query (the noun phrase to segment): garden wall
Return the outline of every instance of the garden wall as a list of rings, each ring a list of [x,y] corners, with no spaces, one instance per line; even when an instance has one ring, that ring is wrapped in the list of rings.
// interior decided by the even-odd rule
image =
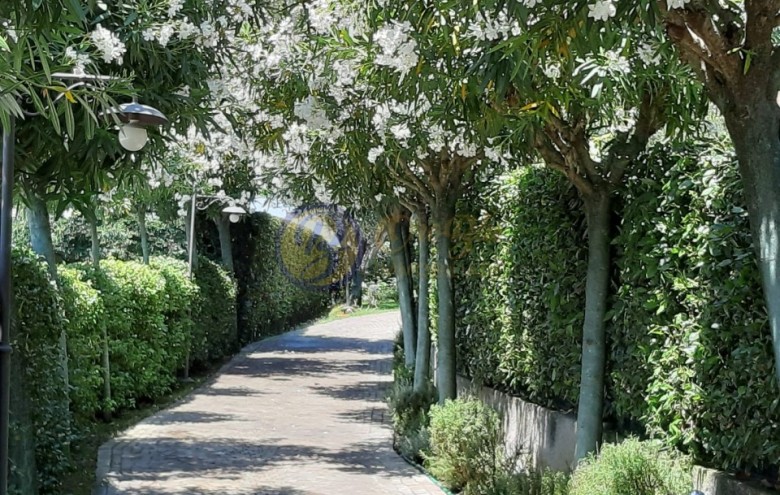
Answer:
[[[522,452],[519,468],[550,469],[569,472],[574,464],[574,456],[576,441],[576,416],[545,408],[487,387],[483,387],[464,377],[458,377],[458,392],[462,395],[472,395],[494,408],[501,415],[506,449],[509,453]],[[774,493],[756,486],[742,482],[725,473],[697,466],[694,470],[694,484],[693,489],[698,490],[704,495],[770,495]],[[606,436],[615,436],[608,432]]]
[[[606,419],[612,430],[656,437],[691,454],[699,463],[720,469],[772,474],[780,457],[780,401],[777,397],[770,338],[737,169],[730,152],[716,147],[679,150],[655,148],[641,165],[642,176],[629,178],[627,188],[615,197],[612,288],[608,318],[609,351],[607,368]],[[570,412],[576,410],[579,382],[586,257],[582,210],[577,195],[560,176],[543,169],[528,168],[481,187],[462,202],[463,224],[478,224],[480,228],[462,228],[455,259],[458,347],[461,373],[487,385],[547,408]]]

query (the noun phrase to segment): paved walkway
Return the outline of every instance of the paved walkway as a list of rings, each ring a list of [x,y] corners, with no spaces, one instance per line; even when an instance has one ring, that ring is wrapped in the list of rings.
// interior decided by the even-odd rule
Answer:
[[[154,495],[184,494],[203,495],[439,495],[444,492],[406,463],[392,451],[389,420],[384,398],[391,376],[392,339],[398,327],[399,314],[392,312],[322,324],[250,345],[220,372],[217,378],[177,405],[149,418],[100,448],[97,495]]]

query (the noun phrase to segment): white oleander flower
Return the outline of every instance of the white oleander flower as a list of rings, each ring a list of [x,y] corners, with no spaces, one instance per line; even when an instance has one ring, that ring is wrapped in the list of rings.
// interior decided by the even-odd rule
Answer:
[[[115,62],[121,65],[123,56],[126,51],[125,44],[112,32],[98,25],[95,30],[91,33],[90,37],[96,48],[101,54],[104,62],[108,63]]]

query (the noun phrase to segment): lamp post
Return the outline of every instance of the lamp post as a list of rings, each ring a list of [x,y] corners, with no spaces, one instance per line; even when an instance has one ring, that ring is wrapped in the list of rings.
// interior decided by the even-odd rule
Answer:
[[[197,210],[203,211],[215,204],[219,202],[232,202],[232,198],[221,196],[207,196],[198,194],[197,186],[194,186],[191,199],[190,212],[190,226],[188,244],[188,277],[191,282],[193,278],[194,259],[195,253],[195,222]],[[234,205],[230,205],[222,209],[221,214],[228,216],[230,223],[237,223],[247,213],[245,209],[239,206]],[[189,369],[191,353],[191,346],[188,346],[184,372],[184,380],[189,380]],[[205,204],[198,206],[198,200],[208,200]]]
[[[13,299],[11,279],[12,221],[14,178],[15,132],[15,117],[11,115],[7,126],[3,130],[2,168],[0,174],[2,181],[0,188],[0,495],[7,495],[9,474],[9,443],[10,367],[11,352],[10,333]],[[146,132],[144,126],[154,125],[159,126],[169,121],[159,110],[134,102],[130,104],[124,104],[108,112],[125,125],[121,129],[133,126],[130,134],[119,138],[120,144],[129,151],[139,151],[146,142]],[[75,82],[66,89],[69,90],[96,82],[113,80],[111,76],[64,73],[54,73],[52,79]],[[25,116],[32,117],[40,114],[24,111]],[[55,102],[67,93],[62,92]],[[142,141],[139,129],[144,132]]]

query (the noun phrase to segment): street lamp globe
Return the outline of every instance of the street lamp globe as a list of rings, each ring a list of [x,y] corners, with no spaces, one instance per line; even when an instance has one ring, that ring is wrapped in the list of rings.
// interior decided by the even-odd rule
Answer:
[[[135,152],[140,150],[144,147],[148,140],[147,132],[145,128],[129,123],[120,127],[119,134],[119,142],[122,147],[128,151]]]
[[[232,223],[236,223],[240,221],[242,217],[248,213],[242,207],[238,206],[228,206],[222,210],[222,213],[228,216],[229,221]]]

